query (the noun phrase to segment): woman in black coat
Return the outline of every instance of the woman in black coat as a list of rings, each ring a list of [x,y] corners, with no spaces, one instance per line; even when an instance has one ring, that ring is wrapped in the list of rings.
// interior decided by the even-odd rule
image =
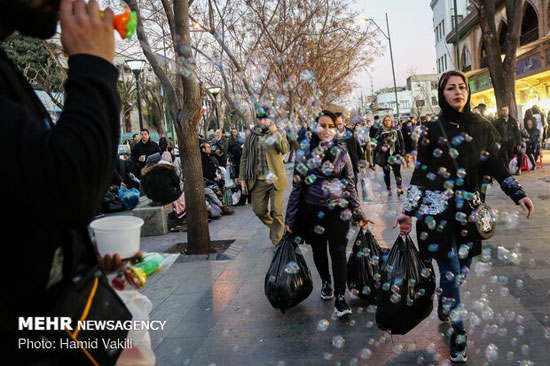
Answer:
[[[419,248],[422,254],[437,261],[440,274],[440,286],[443,291],[439,301],[438,315],[441,321],[448,321],[450,312],[461,303],[459,289],[467,274],[473,257],[481,254],[481,240],[477,239],[473,232],[468,232],[467,222],[470,214],[470,202],[475,202],[487,188],[487,183],[492,176],[499,182],[502,190],[517,204],[528,212],[528,219],[534,210],[533,203],[526,195],[519,183],[513,178],[500,160],[496,143],[490,124],[483,118],[470,112],[470,94],[468,80],[462,72],[451,71],[442,75],[438,89],[439,104],[442,111],[438,120],[429,122],[424,127],[418,143],[418,159],[407,194],[407,198],[403,208],[403,214],[397,217],[401,232],[406,233],[411,231],[413,215],[418,218],[416,225]],[[451,338],[451,360],[455,362],[466,362],[466,334],[462,320],[453,317],[453,334]]]
[[[362,212],[355,188],[353,167],[348,152],[337,144],[334,138],[336,131],[336,117],[331,111],[324,111],[318,119],[317,132],[311,136],[309,151],[304,154],[304,149],[297,153],[293,188],[288,201],[285,225],[286,231],[296,236],[301,236],[312,248],[314,262],[322,280],[321,299],[329,300],[335,297],[335,316],[341,317],[352,312],[345,300],[346,276],[347,272],[346,253],[347,235],[351,218],[365,229],[369,221]],[[328,261],[327,246],[330,253],[335,286],[333,290]]]
[[[398,196],[403,195],[402,184],[402,179],[400,170],[402,161],[405,151],[405,143],[400,128],[394,127],[390,116],[387,115],[383,117],[382,126],[378,131],[375,138],[377,141],[377,147],[375,148],[374,159],[375,163],[379,165],[383,168],[384,175],[384,179],[387,189],[388,195],[392,196],[390,175],[392,170],[393,170],[396,182]]]

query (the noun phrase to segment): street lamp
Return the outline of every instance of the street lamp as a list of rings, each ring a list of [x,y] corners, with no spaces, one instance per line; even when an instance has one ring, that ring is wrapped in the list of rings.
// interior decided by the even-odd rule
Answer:
[[[138,106],[138,113],[139,117],[140,131],[144,128],[143,126],[142,111],[141,109],[140,92],[139,75],[141,71],[142,71],[145,64],[145,60],[134,59],[136,60],[127,60],[125,61],[128,66],[134,74],[136,79],[137,98]]]
[[[363,20],[367,21],[371,21],[388,41],[389,42],[390,56],[392,69],[394,88],[396,104],[397,112],[397,116],[398,122],[399,124],[400,118],[398,95],[397,90],[395,73],[394,64],[393,58],[392,47],[390,32],[388,17],[387,13],[385,13],[386,22],[387,28],[387,34],[383,31],[373,19],[367,18],[363,18]]]
[[[216,119],[217,124],[217,128],[219,128],[220,125],[219,122],[218,108],[217,103],[217,95],[220,94],[221,90],[222,90],[221,87],[210,87],[206,89],[210,94],[214,96],[215,103]]]

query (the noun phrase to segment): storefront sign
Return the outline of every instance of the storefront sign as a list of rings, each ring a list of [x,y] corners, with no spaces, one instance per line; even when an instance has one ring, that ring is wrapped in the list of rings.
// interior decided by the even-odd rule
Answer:
[[[541,53],[539,52],[521,60],[517,60],[516,67],[516,75],[519,76],[523,74],[532,72],[541,68],[542,64]]]
[[[474,92],[475,90],[476,92],[476,84],[475,80],[470,80],[469,83],[470,93]]]
[[[492,86],[491,80],[489,74],[487,74],[477,79],[477,82],[478,90],[487,88]]]

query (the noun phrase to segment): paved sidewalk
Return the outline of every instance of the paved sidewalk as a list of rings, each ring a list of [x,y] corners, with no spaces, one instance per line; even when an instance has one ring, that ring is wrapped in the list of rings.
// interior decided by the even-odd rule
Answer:
[[[236,214],[209,223],[212,240],[235,239],[234,249],[241,252],[232,260],[176,263],[164,273],[150,279],[143,292],[155,305],[150,317],[154,320],[169,320],[163,332],[150,332],[158,366],[179,365],[288,365],[448,365],[449,326],[438,321],[435,312],[407,335],[390,337],[378,330],[368,304],[359,299],[351,299],[353,314],[344,320],[332,319],[333,303],[322,301],[319,296],[320,281],[308,246],[301,246],[314,276],[314,290],[308,299],[283,315],[272,308],[263,293],[264,277],[273,254],[267,230],[254,215],[250,205],[235,208]],[[469,314],[481,323],[475,327],[468,321],[470,348],[468,365],[487,365],[486,348],[491,343],[498,347],[497,359],[491,365],[528,365],[519,361],[529,360],[538,365],[550,365],[550,213],[550,151],[546,151],[545,168],[517,177],[535,203],[536,211],[532,220],[526,220],[521,210],[495,186],[489,191],[488,201],[492,207],[499,210],[501,218],[495,236],[484,245],[493,248],[492,270],[482,278],[474,271],[475,261],[468,281],[461,289]],[[378,193],[376,201],[364,205],[364,209],[376,223],[372,229],[381,245],[392,246],[398,232],[390,227],[405,198],[385,197]],[[142,250],[159,251],[186,240],[186,234],[172,234],[142,238]],[[503,246],[511,250],[518,242],[521,246],[521,263],[516,265],[497,260],[496,246]],[[329,328],[322,332],[316,327],[323,318],[330,322]],[[374,180],[380,193],[383,184],[378,167]],[[408,182],[412,169],[404,169],[404,182]],[[481,299],[487,299],[483,308]],[[288,173],[292,167],[287,164]]]

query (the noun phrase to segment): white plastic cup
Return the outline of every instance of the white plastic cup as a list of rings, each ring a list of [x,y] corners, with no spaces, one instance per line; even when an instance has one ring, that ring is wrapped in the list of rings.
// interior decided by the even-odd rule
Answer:
[[[140,247],[140,238],[141,228],[144,222],[141,218],[132,216],[110,216],[95,220],[89,224],[93,231],[96,241],[99,254],[102,258],[107,254],[111,255],[118,253],[123,258],[131,257],[139,251]]]

